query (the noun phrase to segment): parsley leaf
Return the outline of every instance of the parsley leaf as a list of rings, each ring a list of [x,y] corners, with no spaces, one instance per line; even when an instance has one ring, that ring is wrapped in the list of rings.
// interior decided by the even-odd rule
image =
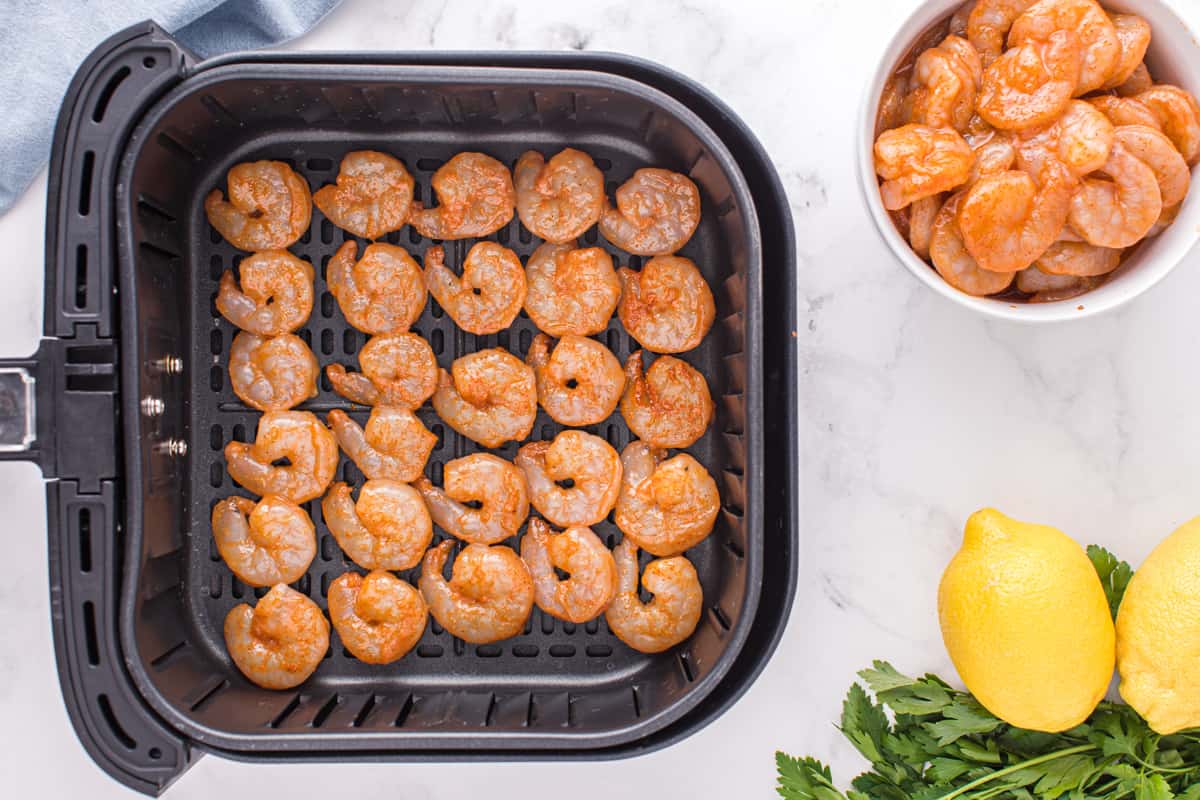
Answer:
[[[810,758],[794,758],[782,752],[775,753],[777,772],[777,793],[785,800],[847,800],[846,796],[837,790],[833,785],[829,768],[817,760]]]
[[[890,731],[889,721],[881,706],[875,704],[860,685],[854,684],[850,689],[844,702],[841,729],[843,733],[866,758],[873,763],[883,762],[883,739]]]
[[[1129,564],[1121,560],[1105,549],[1096,545],[1090,545],[1085,549],[1099,577],[1109,604],[1111,616],[1115,619],[1126,588],[1134,572]]]

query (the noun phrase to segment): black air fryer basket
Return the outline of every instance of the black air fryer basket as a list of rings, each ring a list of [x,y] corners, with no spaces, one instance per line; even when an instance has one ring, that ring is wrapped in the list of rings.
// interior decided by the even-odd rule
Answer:
[[[76,732],[97,762],[118,780],[145,793],[159,793],[203,751],[256,760],[597,759],[639,754],[679,740],[715,718],[749,686],[773,650],[787,618],[797,573],[794,258],[790,214],[776,174],[756,140],[732,113],[698,85],[652,64],[620,56],[585,54],[242,54],[199,63],[150,23],[110,38],[81,67],[63,103],[52,154],[47,223],[45,338],[36,357],[0,364],[0,457],[37,459],[47,478],[53,624],[61,685]],[[241,491],[225,473],[222,449],[229,440],[252,440],[257,417],[233,396],[226,374],[232,329],[213,308],[218,277],[241,257],[205,221],[201,200],[235,162],[263,158],[288,160],[315,188],[331,181],[345,152],[370,147],[404,157],[426,201],[432,171],[459,150],[478,149],[511,163],[528,147],[553,152],[569,144],[590,152],[613,188],[640,166],[662,166],[689,174],[701,189],[704,219],[683,253],[697,262],[717,297],[717,323],[701,347],[684,356],[707,376],[718,409],[713,428],[690,450],[717,478],[724,504],[713,534],[689,554],[703,581],[706,611],[693,637],[664,654],[640,655],[616,640],[602,620],[572,626],[535,611],[522,634],[494,645],[467,645],[433,624],[404,660],[385,667],[365,665],[343,650],[337,637],[315,675],[295,690],[274,692],[255,687],[236,671],[225,650],[220,624],[230,607],[263,595],[234,579],[211,545],[208,518],[216,499]],[[322,362],[352,365],[366,337],[346,325],[323,281],[324,263],[347,236],[315,211],[311,230],[291,249],[317,267],[317,307],[301,333]],[[498,345],[523,356],[535,329],[523,316],[509,331],[484,337],[463,333],[431,302],[414,329],[429,340],[443,367],[463,353]],[[320,547],[308,574],[295,585],[323,607],[329,582],[350,567],[310,502]],[[445,462],[477,449],[426,409],[418,413],[440,439],[428,466],[436,483]],[[515,221],[492,237],[526,258],[538,243]],[[588,429],[620,449],[631,439],[619,416]],[[615,320],[600,338],[622,359],[636,348]],[[340,406],[365,419],[322,383],[320,396],[302,406],[318,413]],[[429,244],[407,228],[387,238],[419,256]],[[532,438],[552,438],[561,428],[540,413]],[[450,242],[447,262],[460,264],[469,243]],[[343,458],[338,477],[358,485],[362,476]],[[611,544],[618,531],[606,521],[594,529]],[[610,248],[619,263],[639,267],[642,261]],[[583,243],[608,247],[592,230]],[[496,451],[511,459],[515,444]]]

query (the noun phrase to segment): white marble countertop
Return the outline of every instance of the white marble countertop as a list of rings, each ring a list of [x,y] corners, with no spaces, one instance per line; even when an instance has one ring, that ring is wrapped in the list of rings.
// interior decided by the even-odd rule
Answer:
[[[1200,510],[1200,417],[1196,404],[1200,381],[1192,345],[1200,332],[1200,252],[1152,291],[1118,313],[1057,327],[1027,327],[981,320],[920,286],[890,255],[868,219],[854,174],[852,131],[860,93],[889,34],[917,0],[602,1],[584,4],[547,0],[349,0],[295,47],[310,49],[593,49],[626,52],[660,61],[701,81],[728,102],[760,136],[782,173],[798,228],[802,566],[794,612],[784,640],[761,678],[732,710],[699,734],[667,750],[632,760],[591,764],[320,765],[262,766],[205,757],[168,792],[176,800],[234,795],[249,784],[273,787],[272,796],[334,797],[337,790],[409,800],[458,797],[607,799],[639,792],[649,797],[769,797],[776,747],[829,760],[843,785],[863,764],[833,726],[854,671],[884,657],[903,670],[954,674],[942,647],[935,614],[936,585],[969,513],[983,504],[1060,527],[1079,540],[1106,545],[1136,565],[1157,541]],[[0,509],[5,510],[5,579],[0,585],[0,710],[6,730],[0,750],[0,794],[103,798],[131,796],[92,764],[70,728],[59,691],[50,636],[44,504],[40,473],[30,464],[0,464]],[[41,328],[45,174],[0,221],[8,292],[0,294],[0,354],[16,357],[34,351]],[[1200,0],[1176,0],[1182,14],[1200,22]]]

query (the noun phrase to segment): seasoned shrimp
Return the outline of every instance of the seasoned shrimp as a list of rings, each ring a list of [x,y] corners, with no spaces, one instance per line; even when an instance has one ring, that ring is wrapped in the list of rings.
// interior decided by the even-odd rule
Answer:
[[[905,72],[890,75],[885,85],[882,93],[876,120],[875,133],[876,137],[883,132],[912,122],[913,104],[914,97],[911,91],[911,73]]]
[[[954,37],[948,37],[942,45],[925,50],[917,58],[913,73],[913,121],[936,128],[948,127],[966,131],[974,112],[975,97],[979,87],[979,80],[974,77],[973,64],[965,63],[962,53],[969,50],[977,63],[978,57],[971,45]],[[956,44],[947,44],[956,40],[964,45],[963,51],[959,51]]]
[[[613,551],[618,577],[618,590],[605,615],[609,628],[625,644],[638,651],[646,653],[661,652],[687,639],[695,629],[700,619],[703,602],[702,589],[695,568],[685,556],[678,556],[650,561],[642,576],[642,586],[654,596],[648,604],[639,599],[637,548],[631,540],[625,538]]]
[[[912,249],[923,259],[929,259],[929,247],[933,230],[933,222],[944,201],[944,198],[941,194],[917,200],[909,206],[909,239]]]
[[[475,453],[447,462],[444,466],[444,488],[438,488],[425,478],[418,479],[414,485],[424,499],[434,522],[446,532],[469,543],[491,545],[516,535],[529,514],[529,499],[524,473],[509,461],[487,453]]]
[[[256,252],[241,261],[239,267],[241,279],[240,288],[231,270],[226,270],[221,277],[216,302],[217,310],[233,325],[260,336],[275,336],[292,332],[304,325],[312,311],[314,270],[311,265],[285,250]]]
[[[620,488],[622,470],[619,455],[604,439],[578,430],[564,430],[551,441],[530,442],[521,447],[515,459],[516,465],[524,472],[532,504],[545,518],[558,527],[589,526],[602,521],[613,508]],[[562,486],[563,482],[571,482],[569,489]]]
[[[966,69],[966,74],[977,92],[982,79],[983,62],[980,54],[970,42],[963,36],[952,33],[942,40],[938,46],[954,56],[962,67]],[[970,129],[970,117],[966,128]]]
[[[343,644],[356,659],[371,664],[387,664],[400,659],[420,640],[428,622],[428,609],[420,592],[410,584],[385,571],[375,570],[364,576],[354,572],[346,572],[331,582],[328,592],[329,617]]]
[[[1106,89],[1114,89],[1126,83],[1134,74],[1138,67],[1143,65],[1143,59],[1151,39],[1151,26],[1143,19],[1135,15],[1121,14],[1109,14],[1110,19],[1114,27],[1120,46],[1120,52],[1112,70],[1101,88]]]
[[[232,608],[224,620],[224,636],[229,654],[240,672],[252,682],[265,689],[289,689],[302,683],[316,671],[329,647],[329,624],[321,610],[310,598],[280,582],[264,595],[254,608],[244,602]]]
[[[254,444],[230,441],[224,449],[228,472],[235,481],[252,492],[264,496],[270,494],[280,495],[298,504],[320,496],[332,480],[338,463],[338,446],[332,433],[310,412],[288,411],[271,411],[261,415]],[[273,462],[286,458],[289,463],[284,466],[274,466]]]
[[[564,336],[550,351],[551,338],[539,332],[532,343],[525,360],[534,370],[539,402],[553,420],[567,427],[583,427],[601,422],[613,413],[621,397],[625,379],[621,364],[608,348],[593,339],[571,335]]]
[[[905,207],[916,200],[954,189],[968,179],[975,154],[961,135],[951,129],[935,129],[925,125],[909,124],[882,133],[874,144],[874,160],[876,172],[883,180],[880,189],[885,208],[894,211]]]
[[[317,394],[316,379],[320,369],[317,359],[305,342],[291,333],[265,339],[243,330],[235,336],[230,349],[229,368],[232,389],[245,404],[261,411],[286,410]]]
[[[546,243],[536,248],[526,264],[527,291],[525,309],[530,318],[539,329],[552,336],[578,335],[589,336],[605,330],[621,296],[621,284],[614,269],[612,257],[600,247],[577,248],[573,242],[562,244]]]
[[[1036,303],[1063,300],[1077,296],[1099,285],[1101,277],[1083,277],[1072,275],[1056,275],[1043,272],[1034,265],[1017,273],[1016,284],[1018,290],[1031,295],[1027,301]]]
[[[1034,175],[1041,171],[1045,157],[1058,158],[1075,176],[1082,176],[1101,168],[1106,161],[1114,139],[1114,126],[1103,113],[1088,102],[1071,100],[1061,116],[1052,124],[1041,130],[1022,132],[1019,137],[1018,162],[1021,168]]]
[[[627,252],[639,255],[668,255],[681,249],[690,239],[699,223],[701,215],[700,195],[695,183],[682,174],[659,168],[642,168],[616,190],[616,206],[607,203],[599,221],[599,230],[609,242]]]
[[[1055,276],[1090,277],[1104,275],[1116,269],[1121,259],[1121,250],[1099,247],[1082,242],[1056,241],[1034,262],[1034,266],[1043,274]]]
[[[424,208],[420,202],[413,202],[409,222],[423,237],[442,240],[484,237],[502,228],[512,219],[516,198],[511,176],[507,168],[499,161],[482,153],[464,152],[454,156],[434,173],[431,183],[440,205],[434,208]]]
[[[413,198],[414,181],[402,162],[390,155],[375,151],[354,151],[345,155],[341,162],[335,184],[326,185],[313,194],[312,200],[327,218],[337,226],[365,239],[376,239],[389,232],[400,229],[407,221]]]
[[[1114,126],[1133,125],[1142,125],[1161,131],[1161,124],[1157,116],[1151,111],[1149,107],[1132,97],[1120,97],[1113,95],[1100,95],[1087,100],[1107,117]]]
[[[258,502],[239,496],[231,496],[217,503],[213,509],[211,519],[214,540],[218,551],[228,567],[243,583],[257,587],[297,581],[305,574],[316,552],[315,528],[307,512],[283,497],[268,494]]]
[[[1136,125],[1116,127],[1116,141],[1154,172],[1159,185],[1162,207],[1168,208],[1180,203],[1187,195],[1190,183],[1190,171],[1187,164],[1166,135],[1153,128]]]
[[[404,248],[383,243],[370,244],[364,251],[362,258],[356,262],[357,243],[352,240],[344,243],[330,260],[327,269],[327,284],[347,321],[357,329],[372,335],[405,332],[418,320],[426,304],[427,292],[421,268]]]
[[[965,38],[967,35],[967,29],[969,17],[976,5],[976,2],[968,2],[959,6],[951,17],[948,23],[948,34]]]
[[[1126,81],[1115,88],[1117,95],[1121,97],[1131,97],[1151,88],[1155,84],[1144,62],[1137,66]]]
[[[1086,179],[1070,201],[1069,221],[1072,228],[1089,243],[1097,246],[1118,249],[1132,246],[1149,232],[1159,217],[1162,210],[1161,194],[1155,172],[1118,142],[1114,144],[1107,163],[1100,172],[1112,180]]]
[[[1073,31],[1061,30],[1053,32],[1045,41],[1031,40],[1004,53],[986,68],[977,101],[977,112],[995,128],[1017,130],[1049,124],[1062,113],[1075,91],[1081,63],[1081,47],[1079,38]]]
[[[358,354],[361,373],[349,373],[340,363],[326,366],[326,373],[335,391],[354,402],[366,405],[384,405],[415,409],[431,397],[437,385],[438,367],[435,355],[427,341],[415,333],[401,333],[372,337]]]
[[[1005,40],[1014,21],[1032,4],[1033,0],[978,0],[970,11],[966,23],[966,37],[979,53],[985,67],[1000,57],[1004,49]]]
[[[517,255],[511,250],[493,242],[479,242],[472,247],[465,258],[461,278],[444,264],[445,252],[441,245],[428,248],[424,256],[425,280],[429,292],[462,330],[479,335],[496,333],[510,326],[525,302],[527,289],[525,272]]]
[[[1121,42],[1112,21],[1095,0],[1038,0],[1014,21],[1009,33],[1008,43],[1010,47],[1019,47],[1029,41],[1048,42],[1057,32],[1070,31],[1078,37],[1081,47],[1081,60],[1078,79],[1072,95],[1082,95],[1097,89],[1104,85],[1117,66],[1122,52]]]
[[[1017,157],[1016,138],[1013,133],[1005,131],[997,131],[985,140],[981,139],[979,144],[972,147],[975,153],[975,159],[966,187],[972,186],[983,177],[1005,171],[1011,168]],[[944,201],[937,205],[934,213],[941,208]]]
[[[530,571],[534,588],[536,604],[546,613],[559,619],[578,624],[593,619],[607,608],[617,591],[616,565],[612,555],[594,532],[588,527],[572,527],[556,534],[542,519],[532,518],[520,544],[520,555]],[[569,577],[560,581],[555,569],[568,573]]]
[[[411,410],[402,407],[376,406],[370,414],[365,429],[361,427],[343,411],[335,409],[329,412],[328,421],[339,445],[368,479],[387,479],[404,482],[416,480],[423,472],[428,458],[437,442],[437,436],[428,430]]]
[[[649,260],[639,273],[624,266],[617,272],[623,288],[618,308],[618,315],[627,332],[645,348],[657,353],[680,353],[697,347],[712,326],[715,318],[715,304],[711,290],[694,263],[689,259],[676,256],[659,256]]]
[[[537,396],[536,383],[532,368],[502,348],[490,348],[460,357],[453,362],[450,373],[440,369],[438,385],[431,401],[439,416],[457,432],[486,447],[495,448],[507,441],[519,441],[529,436],[537,414]]]
[[[705,432],[713,419],[714,406],[705,377],[689,364],[671,356],[660,356],[643,375],[643,352],[637,351],[629,356],[625,365],[626,383],[620,406],[622,414],[631,431],[640,438],[657,447],[666,448],[685,448],[697,441]]]
[[[935,220],[930,247],[930,256],[935,269],[951,286],[965,293],[976,296],[985,296],[1003,291],[1012,283],[1015,272],[998,272],[982,269],[965,247],[957,220],[959,206],[966,192],[960,192],[949,199],[943,206]]]
[[[1159,218],[1151,229],[1147,234],[1147,238],[1160,234],[1175,221],[1182,204],[1177,204],[1170,207],[1164,207]]]
[[[1162,83],[1133,96],[1149,108],[1159,120],[1161,129],[1172,142],[1188,164],[1193,165],[1200,161],[1200,109],[1195,98],[1188,92],[1178,87]]]
[[[416,566],[432,540],[432,521],[424,502],[417,491],[405,483],[386,479],[367,480],[360,490],[357,502],[352,499],[350,486],[341,482],[334,483],[322,501],[322,513],[326,523],[338,544],[348,557],[365,569],[404,570]]]
[[[572,242],[599,221],[605,202],[604,177],[589,155],[568,147],[552,157],[548,163],[538,151],[527,151],[517,161],[514,171],[517,213],[523,225],[532,233],[548,242],[561,243]]]
[[[711,531],[720,508],[720,497],[716,483],[706,469],[690,455],[682,453],[664,461],[666,453],[639,440],[628,444],[621,455],[623,470],[622,486],[615,508],[615,522],[627,539],[656,556],[662,557],[680,554],[702,541]]]
[[[489,546],[469,543],[459,554],[454,562],[450,582],[446,581],[442,573],[453,544],[453,540],[447,540],[427,552],[424,558],[419,586],[433,617],[452,635],[472,644],[486,644],[514,636],[521,632],[533,608],[534,588],[527,566],[512,549],[502,545]]]
[[[232,245],[246,251],[282,250],[293,244],[304,234],[310,224],[312,200],[309,188],[304,179],[285,163],[276,161],[259,161],[237,164],[227,173],[228,202],[219,189],[214,189],[205,197],[204,207],[210,224]]]

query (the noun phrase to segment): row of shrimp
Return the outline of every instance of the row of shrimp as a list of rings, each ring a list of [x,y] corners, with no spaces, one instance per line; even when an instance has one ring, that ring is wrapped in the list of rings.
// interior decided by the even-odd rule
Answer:
[[[1117,269],[1128,249],[1170,226],[1189,190],[1191,166],[1200,160],[1200,104],[1184,88],[1155,83],[1143,60],[1151,39],[1150,25],[1137,15],[1109,13],[1093,0],[974,0],[953,14],[939,42],[921,51],[891,77],[881,100],[874,153],[882,200],[912,248],[957,290],[982,297],[1015,289],[1032,302],[1064,300],[1095,288]]]

